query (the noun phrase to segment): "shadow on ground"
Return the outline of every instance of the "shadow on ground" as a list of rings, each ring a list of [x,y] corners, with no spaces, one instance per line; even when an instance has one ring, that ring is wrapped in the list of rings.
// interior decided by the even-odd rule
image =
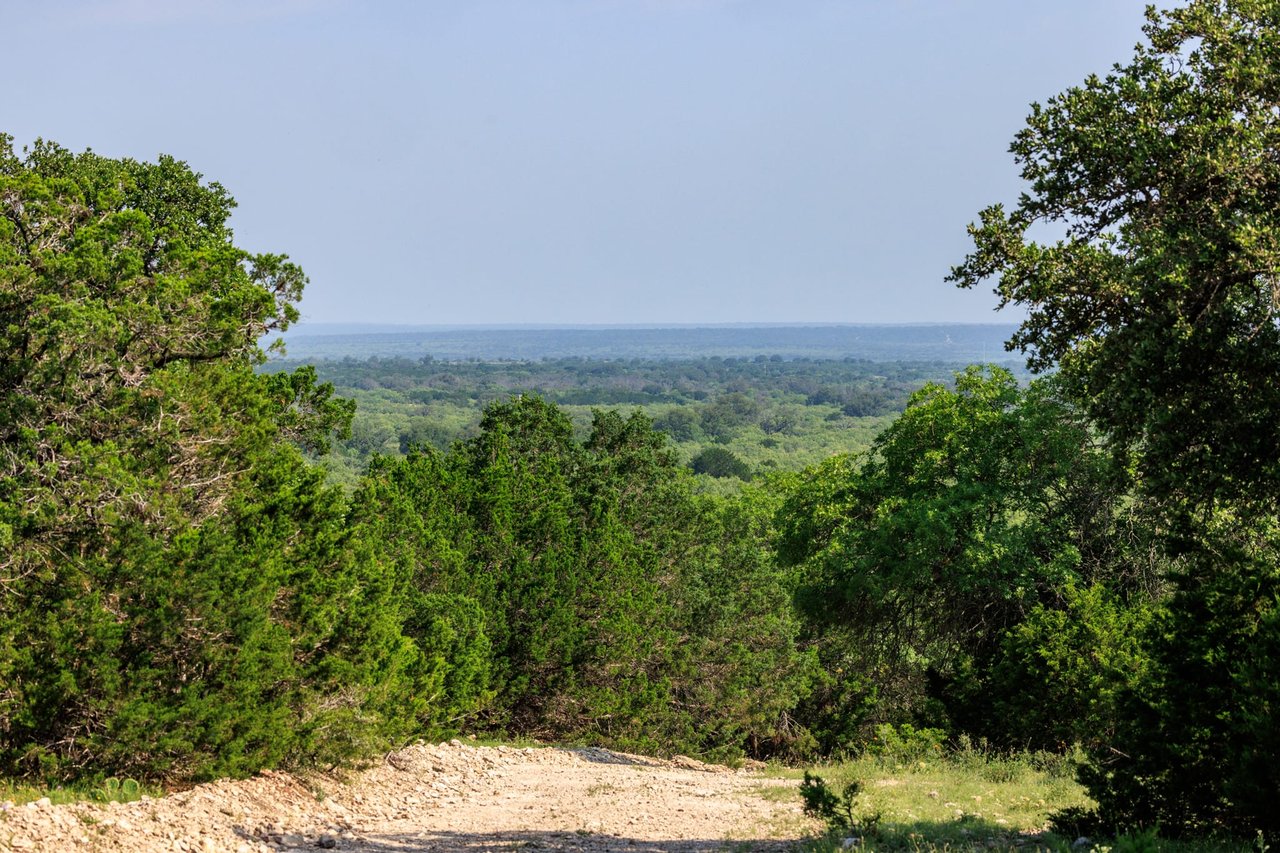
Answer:
[[[521,850],[578,851],[597,853],[604,851],[630,851],[634,853],[713,853],[757,851],[781,852],[796,850],[796,841],[765,841],[716,839],[646,840],[593,833],[517,831],[479,832],[434,831],[417,834],[386,834],[363,837],[360,843],[349,848],[366,853],[423,853],[441,851],[496,851]]]
[[[1044,832],[1024,832],[988,819],[968,816],[956,820],[946,821],[919,820],[913,821],[883,821],[871,832],[864,834],[856,830],[842,834],[859,838],[853,849],[870,853],[877,851],[912,851],[916,853],[927,853],[931,851],[1026,851],[1055,851],[1063,848],[1062,840]],[[838,837],[834,846],[840,846]]]
[[[564,750],[577,756],[587,762],[603,764],[652,767],[663,766],[663,762],[641,756],[629,755],[610,751],[602,748],[590,747],[583,747]]]
[[[439,853],[443,851],[501,851],[520,850],[579,851],[586,853],[621,851],[640,853],[795,853],[806,839],[778,840],[746,839],[702,839],[650,840],[583,831],[547,830],[472,831],[426,830],[421,832],[362,834],[358,841],[341,841],[341,849],[359,853]],[[1069,851],[1069,841],[1045,832],[1021,832],[989,820],[969,817],[953,821],[885,821],[868,834],[856,830],[832,834],[823,839],[809,837],[815,851],[850,849],[864,853],[880,851],[911,851],[915,853],[974,851],[1021,851]],[[247,839],[257,840],[239,828],[236,833]]]

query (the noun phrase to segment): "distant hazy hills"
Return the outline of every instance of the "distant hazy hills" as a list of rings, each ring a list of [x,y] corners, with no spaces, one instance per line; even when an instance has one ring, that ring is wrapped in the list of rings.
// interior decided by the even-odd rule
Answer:
[[[861,359],[876,361],[939,361],[960,363],[987,362],[1022,364],[1021,356],[1004,351],[1004,343],[1017,327],[1011,324],[826,325],[734,325],[647,327],[634,326],[494,327],[385,326],[362,324],[305,324],[285,335],[289,360],[314,361],[377,356],[420,359],[426,356],[444,360],[540,360],[546,358],[577,357],[589,359],[674,359],[679,358],[780,356],[784,358]]]

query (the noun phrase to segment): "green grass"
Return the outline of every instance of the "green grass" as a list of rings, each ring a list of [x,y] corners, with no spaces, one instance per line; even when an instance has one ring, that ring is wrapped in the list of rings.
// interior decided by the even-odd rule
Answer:
[[[1002,850],[1115,853],[1145,853],[1150,850],[1177,853],[1214,853],[1261,848],[1236,842],[1173,842],[1149,836],[1091,840],[1089,844],[1073,847],[1074,840],[1050,832],[1051,815],[1066,808],[1093,806],[1084,789],[1074,780],[1074,764],[1070,758],[1040,754],[1006,757],[967,750],[920,760],[902,761],[887,757],[868,757],[811,769],[838,794],[848,782],[858,780],[862,789],[855,802],[855,819],[880,815],[872,830],[837,830],[807,841],[800,849],[816,853],[843,850],[847,838],[857,837],[856,851],[943,851]],[[770,776],[799,779],[804,770],[770,768]]]
[[[466,745],[478,747],[498,747],[502,746],[519,749],[528,748],[546,748],[554,746],[560,746],[560,744],[550,744],[530,737],[514,736],[498,735],[466,735],[460,736],[459,740]]]
[[[55,805],[83,802],[133,802],[144,796],[155,797],[163,796],[163,790],[149,785],[141,785],[135,781],[110,779],[99,785],[82,785],[46,787],[31,785],[13,781],[0,779],[0,802],[10,802],[19,805],[47,798]]]

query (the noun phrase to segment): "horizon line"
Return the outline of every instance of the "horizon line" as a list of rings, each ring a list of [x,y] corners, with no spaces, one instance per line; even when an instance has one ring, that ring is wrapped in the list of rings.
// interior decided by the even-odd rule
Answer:
[[[442,331],[543,331],[634,329],[658,330],[675,329],[764,328],[844,328],[867,327],[1008,327],[1017,326],[1018,322],[938,321],[903,321],[867,322],[805,321],[779,322],[755,321],[720,322],[699,322],[585,323],[491,323],[415,324],[354,321],[298,321],[282,334],[287,335],[323,327],[353,329],[362,329],[369,332],[384,331],[388,333]]]

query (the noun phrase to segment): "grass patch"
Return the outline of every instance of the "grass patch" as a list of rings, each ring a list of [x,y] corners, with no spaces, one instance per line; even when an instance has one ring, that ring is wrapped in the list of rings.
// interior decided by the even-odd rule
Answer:
[[[8,780],[0,780],[0,801],[21,805],[46,798],[54,805],[84,802],[130,802],[138,800],[145,796],[154,798],[163,796],[163,789],[141,784],[131,779],[122,780],[111,778],[97,785],[84,785],[45,787],[24,784]]]
[[[783,785],[772,784],[758,786],[755,790],[755,794],[762,799],[771,802],[795,802],[798,796],[798,788],[792,785]]]
[[[500,734],[488,734],[484,735],[469,735],[460,737],[460,742],[467,746],[486,747],[494,748],[502,746],[521,749],[528,748],[544,748],[562,746],[561,744],[550,744],[532,738],[519,736],[507,736]]]
[[[587,796],[592,797],[614,794],[625,793],[625,789],[610,783],[600,783],[588,787],[586,791]]]
[[[992,850],[1049,851],[1056,853],[1138,853],[1142,851],[1169,851],[1173,853],[1221,853],[1257,849],[1256,845],[1214,841],[1173,842],[1146,834],[1112,839],[1091,839],[1089,843],[1073,846],[1075,840],[1050,832],[1050,815],[1071,808],[1090,808],[1094,805],[1075,778],[1073,758],[1046,754],[990,755],[968,747],[923,759],[904,760],[886,755],[866,757],[811,769],[834,791],[842,791],[849,782],[860,782],[853,814],[880,815],[873,828],[865,831],[838,829],[805,842],[801,849],[815,853],[852,849],[870,851],[947,851]],[[769,774],[781,778],[802,778],[803,769],[770,768]]]

